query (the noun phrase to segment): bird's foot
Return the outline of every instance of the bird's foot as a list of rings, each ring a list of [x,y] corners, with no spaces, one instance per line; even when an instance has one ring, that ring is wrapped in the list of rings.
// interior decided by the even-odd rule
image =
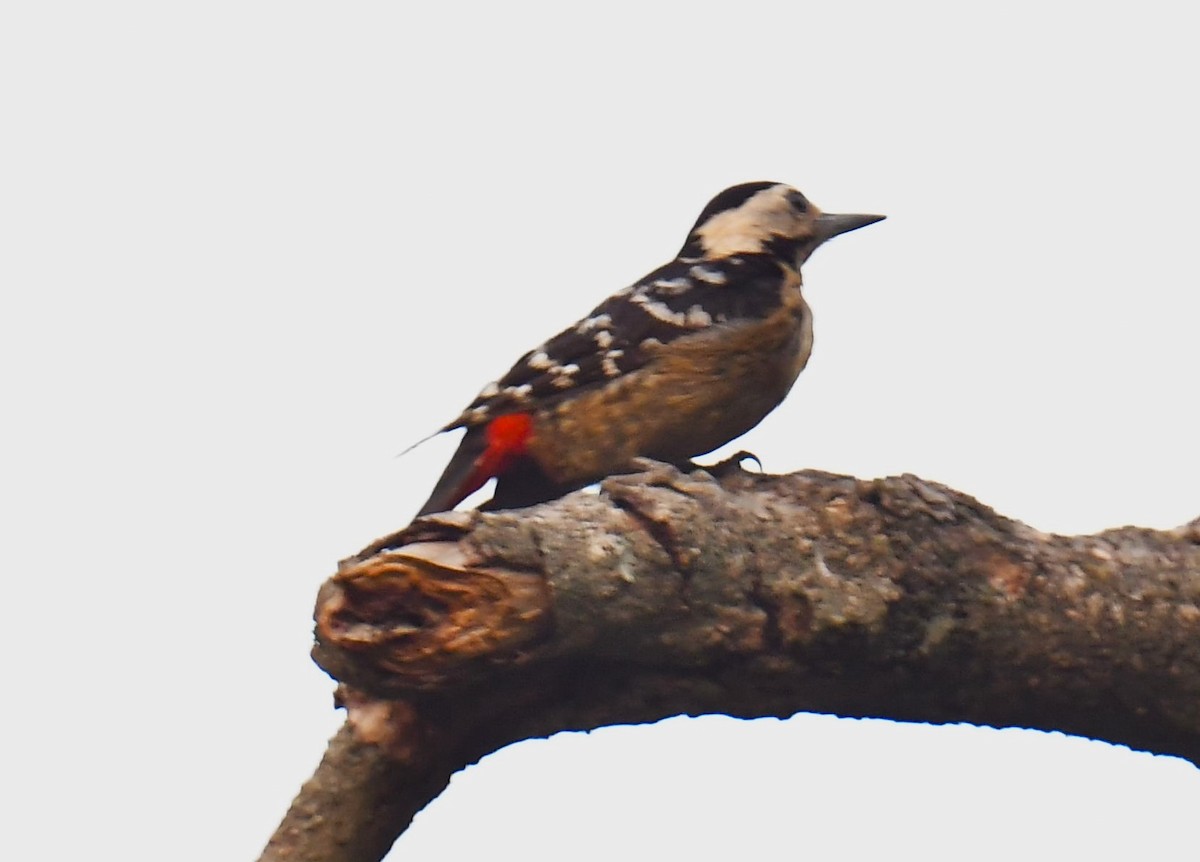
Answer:
[[[707,472],[715,478],[720,479],[743,471],[742,463],[748,460],[753,461],[758,468],[758,472],[762,472],[762,463],[758,456],[746,450],[740,450],[729,457],[715,464],[709,466],[699,465],[692,465],[696,469],[701,469]]]

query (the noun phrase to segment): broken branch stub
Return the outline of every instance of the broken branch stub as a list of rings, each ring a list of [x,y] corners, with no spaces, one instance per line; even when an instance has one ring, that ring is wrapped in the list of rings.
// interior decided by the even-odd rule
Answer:
[[[550,609],[545,580],[536,574],[491,569],[470,555],[463,542],[418,542],[361,559],[349,560],[321,591],[316,617],[320,662],[332,675],[368,688],[399,694],[444,689],[469,682],[519,658],[521,646],[543,634]]]

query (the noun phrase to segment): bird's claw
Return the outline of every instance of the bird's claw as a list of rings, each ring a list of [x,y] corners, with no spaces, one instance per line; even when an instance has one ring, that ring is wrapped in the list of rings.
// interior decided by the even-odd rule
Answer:
[[[742,463],[748,460],[753,461],[761,474],[763,467],[761,459],[753,453],[746,450],[741,450],[712,466],[701,467],[716,478],[720,479],[738,472],[743,472]]]

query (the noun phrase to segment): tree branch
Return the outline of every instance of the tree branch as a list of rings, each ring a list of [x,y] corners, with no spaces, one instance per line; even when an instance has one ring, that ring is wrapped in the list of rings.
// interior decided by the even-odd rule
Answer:
[[[677,714],[722,713],[738,717],[789,716],[801,711],[1058,730],[1200,761],[1200,519],[1170,532],[1121,527],[1088,537],[1049,536],[1001,516],[963,494],[908,476],[870,481],[813,472],[774,477],[736,471],[720,479],[649,463],[646,473],[605,479],[599,495],[582,492],[530,510],[458,513],[421,520],[346,561],[318,596],[316,661],[338,680],[348,720],[261,858],[270,860],[378,860],[419,809],[444,788],[452,772],[511,742],[564,730],[653,721]]]

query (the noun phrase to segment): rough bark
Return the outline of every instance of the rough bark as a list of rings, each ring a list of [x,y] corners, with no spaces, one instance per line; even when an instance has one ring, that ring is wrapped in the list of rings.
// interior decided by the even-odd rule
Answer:
[[[910,720],[1053,729],[1200,761],[1200,519],[1170,532],[1124,527],[1085,537],[1050,536],[1005,518],[963,494],[909,476],[868,481],[807,471],[789,476],[683,474],[664,465],[648,465],[645,473],[606,479],[598,495],[582,492],[526,511],[461,513],[425,519],[347,559],[318,596],[316,661],[338,680],[349,719],[264,853],[263,859],[375,861],[456,770],[513,741],[571,729],[653,721],[676,714],[722,713],[738,717],[785,716],[804,711]]]

